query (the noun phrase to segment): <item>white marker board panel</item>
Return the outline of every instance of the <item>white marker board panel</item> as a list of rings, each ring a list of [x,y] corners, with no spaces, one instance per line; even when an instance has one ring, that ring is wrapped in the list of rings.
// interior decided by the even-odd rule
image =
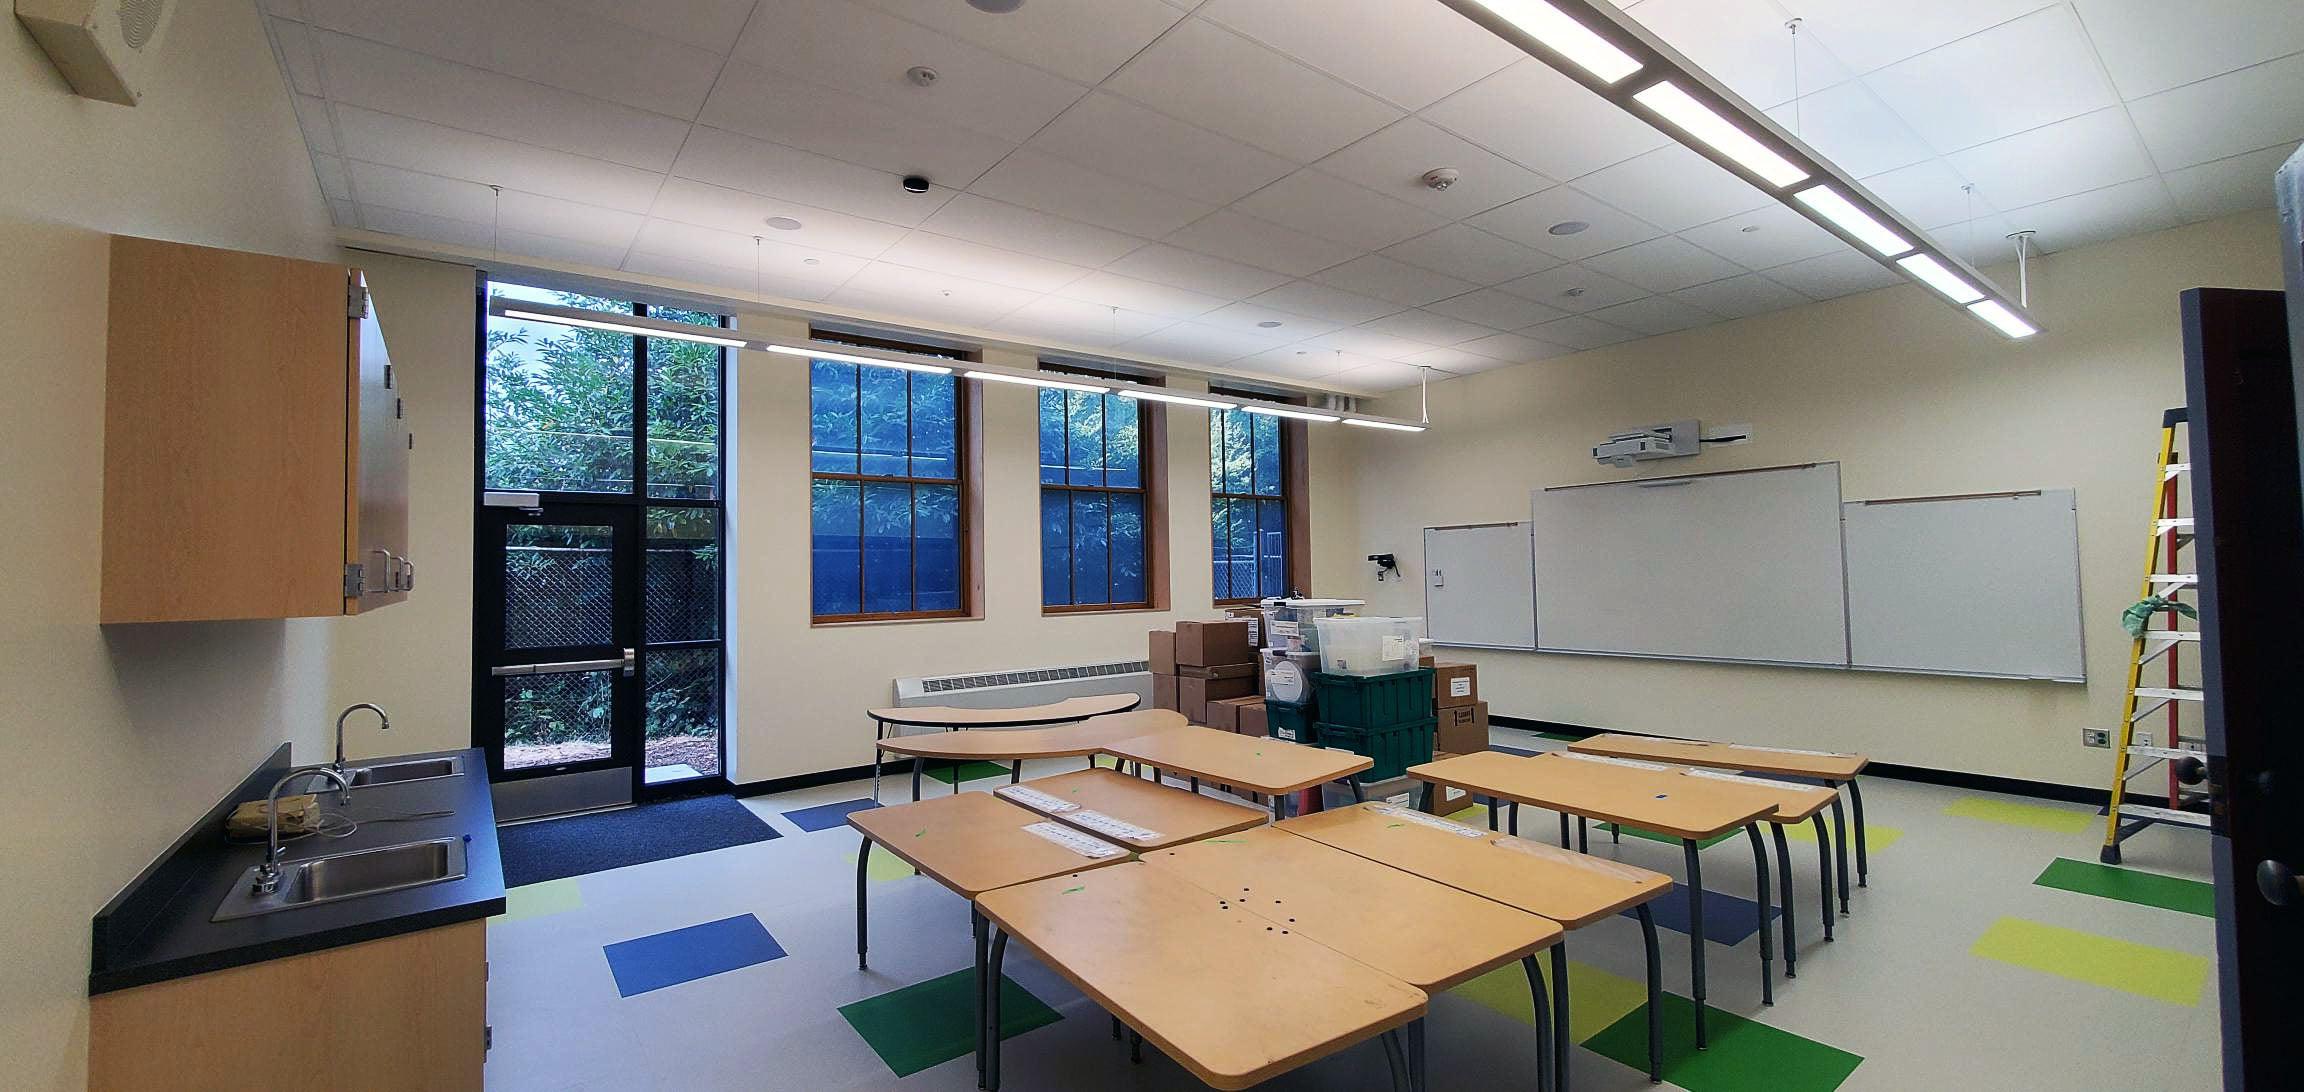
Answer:
[[[2075,494],[2069,489],[2028,493],[1848,502],[1844,507],[1851,659],[1860,668],[2083,682],[2085,675]]]
[[[1538,646],[1542,650],[1846,667],[1848,659],[1838,465],[1821,462],[1802,466],[1550,488],[1533,494]]]
[[[1428,639],[1438,644],[1533,650],[1536,646],[1531,528],[1525,521],[1505,524],[1429,527],[1424,530],[1424,572]]]

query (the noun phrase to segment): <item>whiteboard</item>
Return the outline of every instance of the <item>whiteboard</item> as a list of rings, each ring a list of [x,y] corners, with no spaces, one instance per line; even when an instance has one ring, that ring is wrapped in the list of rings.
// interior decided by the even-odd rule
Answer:
[[[1852,664],[1861,668],[2084,682],[2084,665],[2075,492],[2065,489],[2024,493],[1848,502],[1843,510],[1848,570],[1848,613]]]
[[[1820,463],[1801,466],[1550,488],[1533,494],[1537,634],[1541,650],[1845,667],[1849,664],[1838,464]]]
[[[1530,525],[1524,522],[1463,526],[1429,527],[1424,529],[1425,618],[1428,638],[1438,644],[1533,650],[1536,646],[1533,559]]]

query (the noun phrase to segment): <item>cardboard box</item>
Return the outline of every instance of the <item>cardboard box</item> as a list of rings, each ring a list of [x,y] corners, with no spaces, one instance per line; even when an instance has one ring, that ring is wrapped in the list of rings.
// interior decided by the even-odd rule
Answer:
[[[1436,663],[1435,657],[1430,654],[1424,654],[1419,657],[1418,667],[1423,668],[1430,668],[1435,667]]]
[[[1254,693],[1254,679],[1225,679],[1211,680],[1180,676],[1176,679],[1178,708],[1193,724],[1208,724],[1208,706],[1210,702],[1226,698],[1245,697]]]
[[[1233,618],[1247,621],[1249,625],[1249,641],[1252,649],[1264,647],[1262,630],[1263,612],[1260,606],[1235,606],[1224,608],[1224,613]]]
[[[1488,702],[1476,702],[1467,706],[1444,707],[1437,710],[1438,725],[1435,740],[1435,750],[1460,754],[1475,753],[1489,749],[1489,725]]]
[[[1236,714],[1235,732],[1244,736],[1265,737],[1269,734],[1266,705],[1261,698],[1239,704]]]
[[[1216,666],[1253,663],[1255,656],[1250,640],[1249,624],[1242,619],[1214,622],[1186,621],[1178,622],[1175,633],[1175,650],[1177,663],[1181,666]]]
[[[1430,807],[1424,806],[1424,794],[1420,791],[1417,798],[1418,806],[1429,813],[1446,817],[1476,803],[1469,792],[1456,788],[1434,785],[1432,789]],[[1435,761],[1458,756],[1442,750],[1435,750]]]
[[[1434,665],[1435,705],[1443,709],[1473,705],[1479,701],[1475,665],[1466,663],[1441,662]]]
[[[1179,672],[1176,657],[1176,634],[1170,630],[1151,630],[1148,635],[1148,652],[1149,670],[1156,675],[1174,675]]]
[[[1165,674],[1154,674],[1153,679],[1153,708],[1175,711],[1179,711],[1179,681],[1177,676]]]
[[[1259,675],[1258,665],[1252,662],[1247,663],[1208,666],[1180,665],[1175,671],[1179,676],[1203,679],[1256,679]]]
[[[1237,697],[1212,700],[1208,704],[1209,726],[1239,733],[1244,718],[1260,720],[1262,708],[1262,698],[1251,695],[1246,697]],[[1249,709],[1254,709],[1256,713],[1250,714]]]

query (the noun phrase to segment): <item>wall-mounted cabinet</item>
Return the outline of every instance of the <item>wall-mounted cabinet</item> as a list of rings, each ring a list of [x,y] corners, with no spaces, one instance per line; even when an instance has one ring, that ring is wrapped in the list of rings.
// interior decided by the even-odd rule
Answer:
[[[275,618],[355,614],[400,601],[415,585],[415,566],[406,556],[409,434],[390,360],[360,270],[348,266],[117,236],[111,246],[104,494],[102,620],[107,623]]]

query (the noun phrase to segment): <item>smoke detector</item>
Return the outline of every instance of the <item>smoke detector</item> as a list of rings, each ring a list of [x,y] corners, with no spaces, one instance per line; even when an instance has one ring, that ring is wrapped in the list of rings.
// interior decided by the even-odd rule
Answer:
[[[916,86],[923,87],[928,87],[936,83],[940,78],[940,74],[935,70],[925,65],[909,67],[905,74],[907,80]]]
[[[1435,191],[1443,191],[1449,188],[1459,180],[1461,173],[1458,169],[1451,167],[1441,167],[1430,170],[1420,177],[1424,185]]]

